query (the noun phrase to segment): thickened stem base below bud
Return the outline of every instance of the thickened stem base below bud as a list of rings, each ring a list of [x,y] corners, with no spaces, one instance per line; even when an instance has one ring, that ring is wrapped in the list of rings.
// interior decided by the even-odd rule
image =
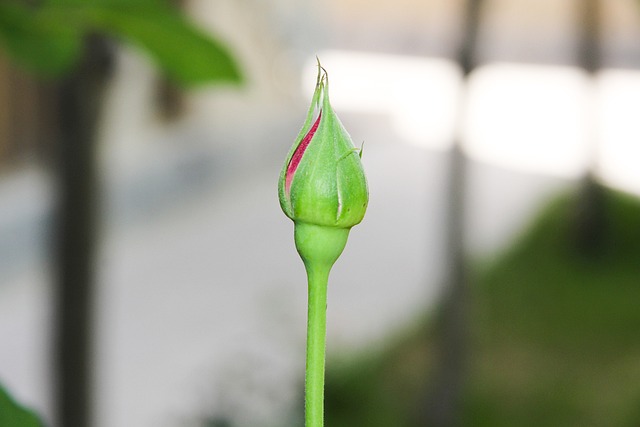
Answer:
[[[341,254],[346,244],[350,229],[348,228],[340,228],[316,225],[298,221],[295,222],[294,233],[296,248],[308,271],[310,267],[317,268],[321,265],[328,269],[330,269]]]
[[[307,345],[305,384],[305,427],[324,427],[324,391],[326,328],[327,285],[330,271],[333,265],[344,249],[350,229],[321,226],[297,222],[295,226],[295,237],[296,247],[305,264],[308,280],[308,310]]]

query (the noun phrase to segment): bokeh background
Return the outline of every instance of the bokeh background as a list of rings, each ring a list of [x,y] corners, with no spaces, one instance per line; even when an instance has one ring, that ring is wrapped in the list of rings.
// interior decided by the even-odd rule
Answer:
[[[364,141],[363,161],[370,185],[370,207],[362,224],[353,229],[347,248],[331,273],[328,312],[327,426],[639,426],[640,422],[640,148],[640,4],[633,0],[189,0],[172,2],[172,11],[222,46],[243,78],[205,80],[186,85],[157,55],[165,46],[170,58],[191,48],[183,39],[169,37],[152,47],[98,27],[87,32],[85,49],[69,67],[54,75],[31,68],[11,46],[12,16],[0,17],[0,214],[0,383],[53,427],[192,426],[301,426],[306,320],[305,272],[293,245],[292,224],[279,209],[276,187],[281,165],[302,124],[314,88],[316,54],[330,74],[332,103],[357,146]],[[37,56],[43,35],[35,32],[24,46]],[[13,2],[36,14],[40,2]],[[64,103],[63,93],[77,94],[76,103]]]

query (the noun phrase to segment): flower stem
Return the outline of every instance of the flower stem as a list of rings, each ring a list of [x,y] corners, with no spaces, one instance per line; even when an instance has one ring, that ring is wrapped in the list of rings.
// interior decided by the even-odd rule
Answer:
[[[308,307],[307,348],[305,382],[305,427],[324,427],[324,388],[326,329],[327,287],[330,270],[344,249],[350,229],[328,227],[299,222],[295,222],[295,237],[296,247],[305,265],[308,281]]]
[[[308,284],[308,309],[307,342],[305,385],[305,427],[324,427],[324,384],[325,362],[326,328],[327,285],[330,268],[321,265],[317,268],[307,268]]]

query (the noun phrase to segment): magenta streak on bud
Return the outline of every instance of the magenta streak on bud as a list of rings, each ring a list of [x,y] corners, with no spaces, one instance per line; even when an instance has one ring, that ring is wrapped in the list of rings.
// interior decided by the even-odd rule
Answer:
[[[288,197],[291,185],[294,175],[301,160],[319,125],[320,119],[321,119],[322,111],[320,111],[317,119],[296,149],[290,161],[286,171],[285,190]]]

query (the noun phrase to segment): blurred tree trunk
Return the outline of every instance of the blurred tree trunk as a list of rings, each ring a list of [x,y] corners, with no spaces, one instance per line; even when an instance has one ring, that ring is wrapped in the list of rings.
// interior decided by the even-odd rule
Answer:
[[[49,109],[43,108],[47,103],[46,85],[34,77],[15,67],[9,59],[0,53],[0,164],[13,165],[24,160],[45,159],[47,152],[47,143],[51,134],[51,125],[47,122]]]
[[[159,114],[162,119],[166,121],[171,121],[180,118],[185,108],[185,101],[184,92],[173,82],[165,76],[163,74],[158,81],[156,89],[156,101]],[[185,0],[170,0],[169,3],[179,10],[183,11],[189,6]]]
[[[0,54],[0,162],[5,163],[8,154],[11,150],[11,132],[10,128],[11,124],[10,116],[11,112],[10,79],[10,64],[8,60],[4,55]]]
[[[429,385],[426,395],[426,404],[421,410],[417,425],[435,427],[450,427],[460,425],[462,410],[461,400],[468,372],[467,365],[469,346],[469,284],[468,265],[465,252],[465,204],[467,160],[463,152],[460,139],[464,110],[464,101],[458,111],[456,139],[450,152],[449,163],[446,215],[447,221],[445,247],[446,260],[445,291],[436,323],[435,342],[437,355],[433,380]],[[463,71],[463,101],[465,96],[466,82],[476,63],[477,38],[481,15],[482,0],[466,0],[464,12],[464,32],[461,37],[457,60]]]
[[[598,120],[596,100],[596,73],[601,68],[602,56],[599,38],[601,33],[600,25],[601,7],[600,0],[582,0],[578,3],[580,8],[578,12],[580,33],[578,51],[578,63],[590,76],[590,94],[592,98],[588,108],[587,126],[590,126],[589,133],[589,157],[590,163],[581,183],[578,196],[578,202],[575,209],[575,244],[579,254],[586,257],[592,257],[600,255],[604,249],[607,232],[607,218],[605,194],[605,190],[595,177],[598,158]]]
[[[157,85],[156,89],[157,105],[160,116],[164,121],[170,121],[178,119],[184,111],[185,105],[184,92],[166,77],[161,77]]]
[[[98,120],[100,116],[104,91],[110,73],[112,58],[111,50],[104,38],[94,35],[86,37],[84,53],[79,63],[71,73],[59,84],[56,95],[59,132],[56,143],[57,155],[55,170],[57,189],[57,206],[54,241],[55,261],[54,363],[56,411],[56,426],[61,427],[88,427],[92,420],[93,390],[92,383],[94,265],[97,230],[97,203],[98,198],[96,145]]]

